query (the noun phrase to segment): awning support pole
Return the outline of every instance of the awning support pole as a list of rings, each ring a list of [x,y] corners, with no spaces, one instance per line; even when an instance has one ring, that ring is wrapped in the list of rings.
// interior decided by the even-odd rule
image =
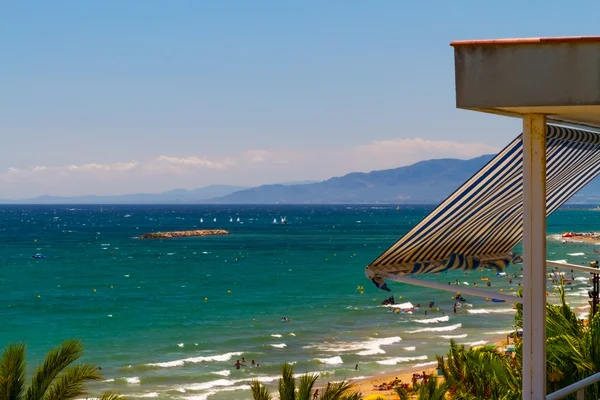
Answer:
[[[542,114],[525,114],[523,120],[523,263],[525,267],[523,273],[523,400],[542,400],[546,398],[546,325],[545,321],[546,313],[546,116]]]

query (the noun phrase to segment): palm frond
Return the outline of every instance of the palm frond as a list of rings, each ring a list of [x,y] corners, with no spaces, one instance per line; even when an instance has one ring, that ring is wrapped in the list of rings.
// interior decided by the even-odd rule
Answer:
[[[338,400],[342,399],[346,396],[351,395],[351,390],[353,389],[353,385],[349,381],[343,380],[341,381],[332,383],[328,383],[326,387],[323,391],[320,397],[320,400]]]
[[[72,366],[63,371],[55,380],[53,384],[48,388],[44,400],[69,400],[86,394],[85,390],[85,383],[92,381],[97,381],[102,379],[102,376],[98,373],[98,369],[96,366],[86,365],[75,365],[77,366]]]
[[[257,380],[253,380],[250,385],[251,392],[253,400],[270,400],[273,398],[268,390],[261,382]]]
[[[83,345],[78,341],[73,339],[64,341],[61,345],[51,350],[46,356],[43,364],[37,367],[26,395],[25,400],[42,400],[48,388],[59,374],[68,366],[79,359],[83,354]]]
[[[295,387],[294,368],[292,364],[286,363],[282,365],[282,375],[279,381],[278,388],[279,392],[280,400],[295,400]]]
[[[315,383],[319,377],[319,374],[305,374],[300,377],[297,396],[296,395],[296,400],[312,400],[313,387]]]
[[[0,400],[19,400],[23,398],[25,387],[25,380],[26,362],[25,358],[26,346],[24,342],[17,344],[10,344],[5,347],[0,364]]]
[[[98,399],[99,400],[125,400],[125,397],[114,392],[110,391],[105,391],[107,392],[103,392]]]

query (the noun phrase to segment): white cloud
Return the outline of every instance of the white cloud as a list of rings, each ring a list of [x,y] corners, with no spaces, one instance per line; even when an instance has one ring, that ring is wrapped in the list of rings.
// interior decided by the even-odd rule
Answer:
[[[234,166],[236,163],[235,159],[229,158],[224,159],[220,160],[210,160],[205,157],[198,157],[194,156],[190,157],[178,157],[164,156],[160,156],[155,160],[160,163],[167,163],[175,165],[194,166],[198,166],[205,167],[213,169],[225,169],[229,167]]]
[[[0,173],[0,192],[4,197],[20,198],[44,194],[69,195],[145,192],[155,192],[181,187],[193,188],[211,184],[234,184],[251,186],[259,184],[308,179],[325,179],[355,171],[367,171],[405,166],[426,159],[451,157],[464,159],[497,152],[497,148],[481,143],[462,143],[450,141],[440,141],[417,138],[381,140],[353,147],[345,147],[299,151],[292,149],[251,149],[237,155],[233,154],[223,158],[213,158],[198,156],[161,155],[145,161],[127,161],[112,163],[71,164],[54,166],[40,165],[28,167],[11,167]]]

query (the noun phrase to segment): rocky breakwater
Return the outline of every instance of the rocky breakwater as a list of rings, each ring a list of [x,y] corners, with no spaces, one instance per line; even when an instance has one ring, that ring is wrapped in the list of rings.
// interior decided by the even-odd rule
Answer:
[[[228,231],[223,229],[205,229],[201,230],[191,230],[181,231],[159,232],[149,233],[138,236],[143,239],[159,239],[168,238],[191,237],[198,237],[220,235],[228,235],[232,233]]]

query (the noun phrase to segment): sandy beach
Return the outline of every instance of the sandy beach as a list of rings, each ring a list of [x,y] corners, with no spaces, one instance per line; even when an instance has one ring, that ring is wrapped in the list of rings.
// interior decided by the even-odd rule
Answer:
[[[422,374],[424,371],[426,375],[437,376],[437,368],[429,366],[430,367],[417,367],[391,374],[383,374],[379,376],[367,378],[365,379],[352,381],[357,391],[361,392],[365,399],[374,399],[378,396],[388,399],[392,399],[397,400],[398,398],[394,390],[378,390],[374,388],[384,383],[392,382],[396,377],[403,383],[408,383],[412,385],[412,380],[413,374],[417,373]],[[506,338],[494,340],[493,344],[498,347],[503,347],[508,344]]]

